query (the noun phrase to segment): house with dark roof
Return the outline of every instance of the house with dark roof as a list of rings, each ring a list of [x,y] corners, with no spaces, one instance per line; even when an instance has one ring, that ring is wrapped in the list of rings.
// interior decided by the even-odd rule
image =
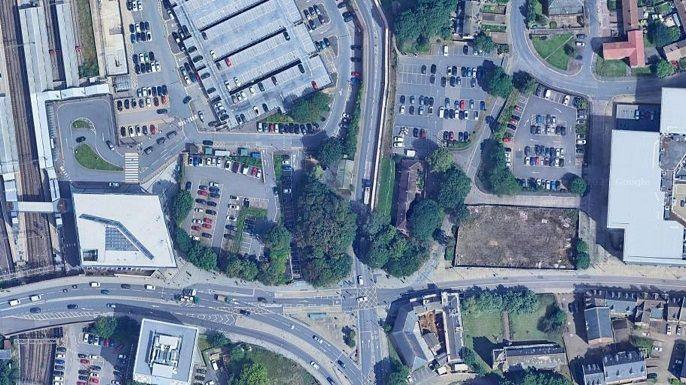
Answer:
[[[549,0],[548,4],[547,13],[548,16],[571,15],[583,14],[583,0]]]
[[[398,180],[395,210],[393,221],[394,226],[403,233],[407,233],[407,213],[412,203],[415,199],[417,195],[421,193],[418,187],[418,179],[423,178],[424,170],[423,162],[418,160],[403,159],[400,163],[399,175]]]
[[[400,307],[390,336],[403,362],[413,371],[423,367],[434,361],[440,366],[463,362],[460,353],[464,344],[459,295],[456,293],[444,291],[439,294],[431,294],[411,299]]]
[[[618,385],[636,383],[642,382],[647,380],[647,373],[645,360],[639,351],[635,350],[621,351],[611,354],[604,355],[600,364],[592,363],[582,365],[584,385]]]
[[[603,306],[595,306],[584,310],[585,325],[587,342],[591,345],[598,345],[613,343],[613,334],[610,315],[610,308]]]
[[[492,354],[493,370],[502,370],[502,372],[531,369],[548,370],[559,370],[560,367],[566,364],[566,354],[564,348],[555,343],[549,342],[543,342],[539,343],[533,342],[520,342],[515,345],[509,345],[493,350]]]

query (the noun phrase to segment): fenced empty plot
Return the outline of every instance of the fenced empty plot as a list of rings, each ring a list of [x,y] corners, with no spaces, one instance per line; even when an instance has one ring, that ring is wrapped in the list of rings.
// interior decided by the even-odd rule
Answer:
[[[456,265],[468,266],[571,269],[573,265],[570,258],[573,241],[577,234],[578,210],[488,206],[470,206],[470,217],[458,229]]]

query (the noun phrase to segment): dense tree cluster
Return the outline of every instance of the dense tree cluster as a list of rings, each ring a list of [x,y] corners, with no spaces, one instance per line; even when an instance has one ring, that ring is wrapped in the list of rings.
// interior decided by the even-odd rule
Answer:
[[[444,172],[440,177],[440,185],[436,196],[436,200],[440,207],[446,210],[458,210],[464,206],[464,201],[471,188],[471,181],[467,175],[455,165]]]
[[[388,374],[386,380],[386,384],[393,385],[407,385],[408,383],[407,377],[410,375],[409,368],[396,359],[392,358],[391,361],[391,369]]]
[[[347,252],[355,236],[356,230],[356,214],[352,212],[348,202],[335,194],[325,185],[309,175],[303,185],[296,204],[297,217],[293,236],[295,245],[301,261],[303,279],[316,286],[324,286],[335,282],[346,276],[349,272],[352,262]]]
[[[537,85],[536,80],[528,73],[524,71],[517,71],[512,76],[513,87],[523,94],[529,95],[533,93]]]
[[[567,180],[567,187],[569,191],[575,194],[582,195],[586,193],[588,187],[586,181],[581,177],[575,175]]]
[[[659,61],[652,65],[651,70],[657,77],[661,78],[665,78],[673,75],[676,71],[675,67],[669,62],[663,59]]]
[[[671,27],[666,26],[664,23],[658,20],[654,20],[649,23],[647,29],[647,36],[650,42],[659,48],[663,47],[672,43],[680,39],[681,33],[679,27],[675,26]]]
[[[394,21],[394,31],[400,47],[404,50],[410,52],[423,51],[427,50],[431,42],[437,37],[448,38],[451,33],[451,24],[450,15],[456,8],[456,0],[417,0],[412,7],[406,9],[395,16]]]
[[[496,66],[488,67],[484,67],[483,84],[484,90],[491,95],[506,98],[509,96],[513,89],[513,84],[512,77],[505,72],[502,67]]]
[[[575,247],[575,267],[580,270],[584,270],[590,267],[590,260],[589,249],[587,243],[581,239],[577,239]]]
[[[444,147],[438,147],[427,156],[426,160],[428,164],[433,172],[443,172],[447,170],[452,167],[454,163],[453,156],[450,150]]]
[[[550,335],[559,334],[563,329],[566,323],[566,314],[556,304],[552,304],[546,311],[545,316],[540,319],[538,325],[538,329]]]
[[[178,191],[173,200],[171,209],[172,213],[172,217],[177,224],[179,224],[185,219],[192,208],[193,204],[193,199],[191,195],[188,191],[184,190]]]
[[[117,319],[113,317],[101,317],[96,318],[93,327],[93,332],[102,338],[107,339],[111,338],[114,334],[117,326]]]
[[[443,217],[442,211],[437,202],[431,199],[423,199],[415,202],[411,207],[408,214],[407,220],[410,233],[413,237],[421,241],[426,241],[430,240],[435,230],[441,225]]]
[[[210,271],[215,269],[217,266],[217,255],[211,248],[203,246],[199,241],[192,240],[186,231],[177,226],[176,230],[175,239],[177,248],[185,255],[185,259],[192,263],[194,265],[202,269]]]
[[[260,363],[248,362],[243,364],[242,368],[238,376],[233,379],[232,385],[268,385],[269,383],[266,367]]]
[[[505,152],[502,143],[492,139],[488,139],[482,143],[482,158],[481,169],[479,175],[481,181],[485,188],[490,192],[499,195],[513,195],[519,192],[521,188],[516,179],[506,164]]]
[[[474,48],[479,51],[482,51],[488,53],[492,52],[496,47],[496,46],[491,37],[487,35],[481,30],[474,38]]]
[[[295,100],[290,108],[288,115],[296,122],[302,123],[307,122],[316,122],[320,120],[325,113],[330,110],[331,96],[321,91],[317,91]]]
[[[507,288],[501,286],[494,290],[488,289],[475,289],[467,293],[463,302],[463,308],[469,312],[496,312],[507,311],[514,314],[528,314],[533,312],[538,308],[539,302],[538,298],[535,293],[525,287]]]
[[[219,347],[223,347],[230,344],[230,340],[222,333],[218,331],[210,331],[206,333],[206,337],[207,341],[211,347],[217,348]]]
[[[286,283],[287,278],[285,274],[290,253],[291,234],[283,225],[277,224],[267,231],[264,238],[264,243],[266,250],[266,256],[268,260],[260,264],[260,272],[258,278],[260,282],[270,285],[274,285]]]
[[[321,163],[323,167],[328,167],[336,165],[343,157],[343,146],[342,142],[339,138],[334,136],[326,138],[317,149],[315,156],[317,160]]]
[[[543,15],[543,6],[541,0],[527,0],[525,6],[525,22],[528,28],[532,28],[537,24],[545,24],[545,18]]]
[[[356,345],[356,334],[355,330],[347,326],[343,328],[344,340],[345,344],[353,349]]]
[[[91,328],[91,332],[105,339],[111,338],[123,344],[131,344],[137,339],[139,332],[139,323],[135,320],[129,317],[114,317],[110,316],[106,317],[101,316],[96,319]]]
[[[0,361],[0,385],[15,385],[17,381],[18,377],[18,367],[13,360],[9,360],[5,361]]]

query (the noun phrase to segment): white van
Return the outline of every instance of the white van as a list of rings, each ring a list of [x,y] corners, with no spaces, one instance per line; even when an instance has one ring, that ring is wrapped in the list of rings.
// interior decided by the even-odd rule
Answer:
[[[41,299],[41,295],[32,295],[29,297],[31,302],[35,302],[40,300]]]
[[[144,285],[144,287],[146,290],[155,290],[155,286],[153,285],[148,284]]]
[[[89,283],[90,287],[96,288],[94,287],[100,287],[100,283],[94,281]]]
[[[448,46],[447,45],[443,45],[443,56],[448,56],[449,52]]]
[[[20,304],[21,303],[20,300],[16,299],[11,299],[13,300],[9,300],[8,302],[10,306],[16,306]]]
[[[211,361],[211,363],[213,370],[217,371],[219,368],[217,362],[218,361]]]
[[[416,151],[413,149],[405,149],[405,156],[411,158],[416,156]]]

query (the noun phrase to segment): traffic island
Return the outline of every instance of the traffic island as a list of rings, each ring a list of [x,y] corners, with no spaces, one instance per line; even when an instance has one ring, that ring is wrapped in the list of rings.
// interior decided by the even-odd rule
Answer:
[[[86,144],[81,144],[75,148],[74,153],[75,158],[81,166],[91,170],[112,171],[122,171],[122,168],[112,164],[106,161],[95,152],[92,147]]]

